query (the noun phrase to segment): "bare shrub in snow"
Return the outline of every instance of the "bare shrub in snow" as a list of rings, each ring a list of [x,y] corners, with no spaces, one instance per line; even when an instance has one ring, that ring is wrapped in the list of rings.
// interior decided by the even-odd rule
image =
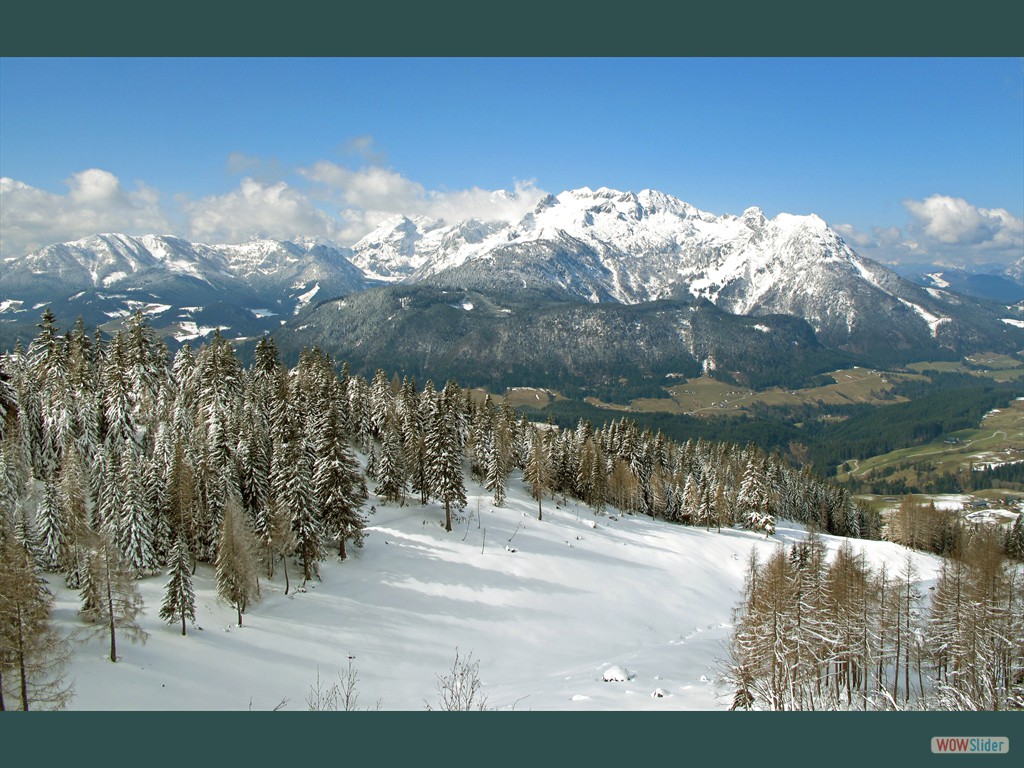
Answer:
[[[358,676],[358,671],[354,666],[350,656],[346,669],[339,672],[337,683],[332,683],[329,688],[325,688],[325,684],[321,681],[318,667],[316,683],[310,686],[310,691],[306,698],[307,706],[309,711],[356,711],[359,695],[357,690]],[[381,710],[381,699],[370,709]]]
[[[464,659],[460,659],[458,647],[456,648],[454,661],[450,670],[445,676],[438,675],[436,687],[438,695],[438,703],[436,707],[426,703],[426,710],[457,711],[487,711],[487,697],[480,692],[481,684],[479,677],[479,661],[472,661],[472,652]]]

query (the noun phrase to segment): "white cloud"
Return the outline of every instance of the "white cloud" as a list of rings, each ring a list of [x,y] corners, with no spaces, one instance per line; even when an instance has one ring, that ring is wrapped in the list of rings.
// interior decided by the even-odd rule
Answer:
[[[860,230],[849,224],[834,225],[834,229],[861,254],[886,263],[926,263],[968,266],[973,264],[1006,263],[1019,259],[1024,248],[1024,228],[1021,220],[1004,209],[986,209],[978,207],[961,198],[936,194],[919,201],[906,199],[903,203],[912,220],[904,227],[874,227],[868,231]]]
[[[328,161],[321,161],[306,169],[300,169],[301,176],[324,187],[330,196],[336,199],[339,204],[356,208],[369,212],[384,211],[391,213],[419,213],[411,209],[421,207],[426,195],[424,187],[395,172],[376,166],[360,170],[353,170]]]
[[[7,177],[0,178],[0,256],[18,256],[54,242],[70,241],[98,233],[121,232],[132,234],[172,232],[172,224],[162,210],[158,192],[140,183],[134,190],[126,190],[116,176],[101,169],[89,169],[73,174],[66,182],[68,194],[55,194]]]
[[[1024,248],[1024,223],[1004,209],[990,209],[980,208],[963,199],[944,195],[934,194],[920,201],[905,200],[903,204],[913,218],[913,226],[935,246],[957,246],[980,251],[1018,249]]]
[[[432,191],[392,170],[374,164],[357,170],[323,160],[297,172],[298,179],[283,181],[287,174],[276,161],[235,153],[226,158],[228,172],[244,174],[235,190],[196,199],[180,193],[164,202],[155,189],[141,184],[129,191],[113,173],[95,168],[75,173],[67,181],[67,194],[55,194],[10,178],[0,178],[0,257],[18,256],[55,242],[69,241],[104,232],[173,234],[208,243],[240,242],[258,236],[279,239],[319,237],[350,245],[388,218],[398,215],[420,215],[451,222],[468,218],[514,221],[532,209],[544,193],[532,182],[516,182],[512,191],[473,189]],[[379,158],[370,137],[360,137],[349,142],[349,149],[365,160]]]
[[[284,182],[266,183],[246,176],[237,188],[228,193],[180,203],[188,219],[189,238],[209,243],[241,242],[255,235],[277,239],[287,239],[301,236],[337,238],[339,228],[330,217],[318,208],[307,195]]]
[[[419,215],[442,220],[449,223],[471,218],[489,221],[516,221],[535,207],[537,202],[545,193],[532,181],[515,181],[512,190],[488,190],[477,187],[461,190],[426,190],[424,186],[388,169],[376,166],[355,170],[327,161],[322,161],[300,171],[301,176],[321,186],[324,196],[338,206],[341,219],[346,222],[345,231],[349,241],[365,234],[382,221],[394,215]]]

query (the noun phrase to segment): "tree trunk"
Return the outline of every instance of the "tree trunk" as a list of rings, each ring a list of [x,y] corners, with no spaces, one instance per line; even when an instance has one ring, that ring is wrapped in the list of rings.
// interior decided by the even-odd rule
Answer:
[[[29,711],[29,704],[27,686],[27,675],[25,665],[24,632],[24,625],[22,619],[22,611],[20,603],[17,610],[18,650],[18,657],[20,676],[20,683],[22,703],[22,711]]]
[[[446,499],[445,504],[445,528],[446,532],[451,532],[452,530],[451,514],[450,509],[450,501]]]
[[[185,611],[183,607],[182,614],[182,633],[181,631],[182,636],[186,636],[186,622]]]
[[[117,659],[116,654],[116,629],[114,615],[112,594],[111,577],[109,562],[109,552],[106,552],[104,558],[107,594],[110,641],[110,661],[116,663]]]
[[[343,560],[347,559],[346,546],[346,538],[343,532],[339,536],[339,558]]]
[[[236,603],[237,616],[238,622],[238,626],[242,628],[242,613],[240,603]]]

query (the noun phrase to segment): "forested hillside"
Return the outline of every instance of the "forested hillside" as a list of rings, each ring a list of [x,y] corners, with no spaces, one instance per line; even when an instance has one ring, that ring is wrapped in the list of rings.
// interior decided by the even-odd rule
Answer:
[[[232,606],[240,627],[247,609],[259,599],[259,579],[280,574],[303,585],[319,578],[320,565],[333,549],[341,560],[363,541],[369,494],[389,505],[440,504],[446,532],[467,503],[466,480],[481,484],[501,508],[513,470],[521,473],[541,521],[552,502],[572,498],[598,511],[605,507],[716,532],[736,526],[771,536],[779,519],[797,520],[813,529],[841,536],[879,538],[879,515],[853,501],[848,492],[755,447],[700,439],[678,442],[624,418],[598,427],[583,420],[570,429],[531,423],[505,403],[479,397],[450,381],[440,389],[378,371],[371,379],[351,374],[318,350],[305,350],[292,369],[281,364],[271,339],[259,341],[252,366],[242,367],[230,343],[217,334],[197,351],[185,346],[171,358],[140,312],[110,340],[89,334],[81,324],[64,334],[47,311],[30,346],[1,359],[0,532],[5,552],[2,588],[15,597],[1,607],[4,707],[61,705],[60,666],[68,651],[49,629],[50,597],[38,574],[60,574],[68,588],[80,592],[80,621],[109,640],[109,659],[118,661],[117,640],[140,634],[137,618],[143,607],[136,580],[162,572],[168,575],[160,616],[186,634],[196,610],[192,579],[198,562],[214,568],[219,597]],[[48,638],[45,646],[25,647],[19,637]]]

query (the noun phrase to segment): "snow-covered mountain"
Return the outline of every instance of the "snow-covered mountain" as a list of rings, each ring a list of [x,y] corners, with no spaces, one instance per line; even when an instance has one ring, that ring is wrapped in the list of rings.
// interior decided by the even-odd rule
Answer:
[[[1019,267],[1019,263],[998,270],[986,271],[979,271],[961,267],[937,266],[929,270],[906,274],[906,277],[917,284],[1008,304],[1024,302],[1024,287],[1021,277],[1014,277],[1014,269]]]
[[[51,245],[17,259],[7,259],[1,268],[5,294],[26,290],[34,293],[58,283],[69,291],[97,289],[117,290],[182,278],[197,282],[216,291],[231,291],[241,285],[268,298],[294,298],[317,283],[332,295],[363,287],[362,273],[347,260],[345,251],[328,245],[257,240],[235,245],[207,245],[190,243],[177,237],[150,235],[131,237],[120,234],[100,234],[74,242]]]
[[[819,216],[780,214],[771,220],[755,207],[738,216],[710,214],[665,193],[645,189],[639,193],[583,188],[544,198],[533,211],[514,224],[498,225],[469,221],[450,225],[424,218],[390,219],[353,246],[352,262],[374,279],[408,282],[425,281],[467,289],[509,292],[519,289],[575,301],[636,303],[681,296],[704,298],[730,313],[759,315],[784,314],[803,318],[828,342],[857,351],[880,334],[898,345],[911,346],[924,339],[955,349],[979,339],[978,329],[965,316],[963,298],[942,288],[917,286],[878,263],[858,255]]]
[[[503,306],[554,302],[581,305],[636,305],[661,300],[708,301],[726,313],[757,316],[788,315],[806,321],[824,345],[858,355],[887,351],[1019,349],[1021,311],[967,298],[939,284],[919,285],[858,254],[818,216],[781,214],[771,219],[752,207],[739,216],[710,214],[669,195],[648,189],[639,193],[583,188],[543,198],[534,210],[513,223],[469,220],[452,223],[423,217],[393,217],[348,249],[320,243],[258,240],[236,245],[204,245],[164,236],[97,235],[76,242],[53,245],[0,264],[0,321],[35,321],[39,307],[51,303],[59,316],[85,314],[87,322],[107,321],[139,308],[181,321],[166,325],[165,336],[192,337],[200,326],[232,325],[241,333],[268,331],[316,302],[372,288],[414,284],[484,294]],[[203,307],[207,317],[194,317],[195,307]],[[331,349],[337,357],[349,350]]]
[[[1024,255],[1006,268],[1002,274],[1006,277],[1015,281],[1018,283],[1024,282]]]
[[[149,235],[134,237],[121,234],[101,234],[73,242],[50,245],[20,258],[10,258],[0,264],[0,319],[11,321],[36,321],[41,306],[50,305],[66,324],[79,314],[90,324],[113,322],[139,308],[153,317],[153,323],[169,337],[185,340],[201,336],[219,326],[232,328],[239,333],[257,333],[279,325],[280,319],[292,316],[317,297],[336,296],[366,288],[362,273],[347,260],[348,251],[314,241],[284,242],[261,239],[234,245],[198,245],[176,237]]]

